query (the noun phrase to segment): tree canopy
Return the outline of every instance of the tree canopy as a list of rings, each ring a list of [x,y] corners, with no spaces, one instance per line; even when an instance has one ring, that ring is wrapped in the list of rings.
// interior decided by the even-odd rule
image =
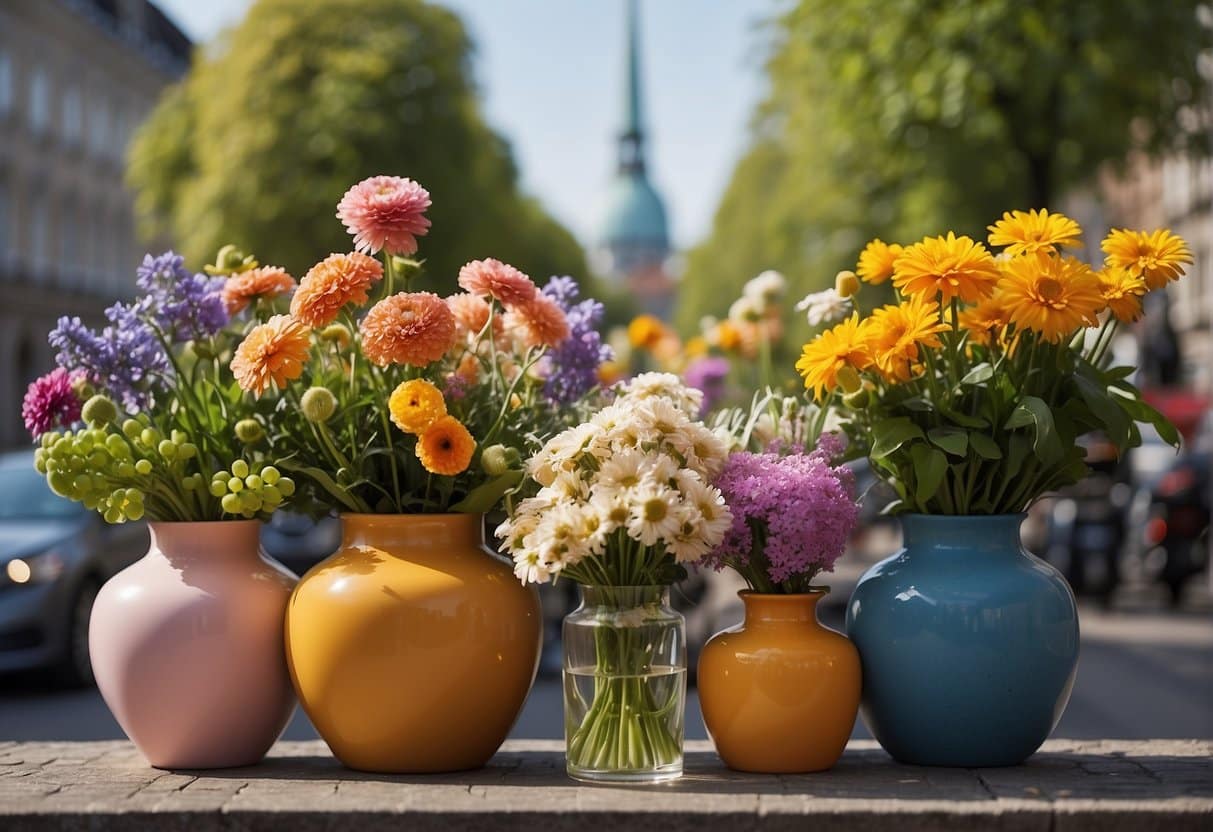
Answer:
[[[188,77],[167,92],[131,145],[129,174],[145,234],[167,233],[193,264],[207,263],[220,245],[231,242],[299,275],[330,252],[350,250],[350,240],[334,214],[337,202],[350,184],[379,173],[407,176],[421,182],[432,194],[432,230],[421,246],[434,287],[449,288],[464,261],[491,256],[511,262],[541,280],[550,274],[586,274],[585,255],[573,237],[518,187],[518,174],[507,143],[485,125],[470,68],[472,45],[460,19],[450,11],[420,0],[257,0],[242,23],[212,46],[198,50]]]
[[[753,121],[751,148],[739,163],[718,210],[710,237],[690,253],[680,306],[681,324],[689,327],[704,313],[718,313],[730,290],[767,267],[783,270],[797,291],[822,288],[839,268],[853,268],[858,249],[872,236],[903,243],[950,228],[977,236],[1004,210],[1051,207],[1069,187],[1088,181],[1101,165],[1119,163],[1135,147],[1155,154],[1177,149],[1207,154],[1210,82],[1198,72],[1198,57],[1210,44],[1208,21],[1200,16],[1201,0],[801,0],[771,23],[772,43],[767,65],[769,92]]]

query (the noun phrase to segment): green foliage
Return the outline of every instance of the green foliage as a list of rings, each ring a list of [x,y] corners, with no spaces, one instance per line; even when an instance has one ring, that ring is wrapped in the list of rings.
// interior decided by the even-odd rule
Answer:
[[[431,191],[433,231],[426,240],[427,270],[441,288],[451,288],[459,266],[469,260],[493,255],[537,276],[586,273],[584,255],[576,241],[532,199],[520,193],[509,146],[486,125],[480,112],[469,62],[472,45],[457,15],[422,0],[258,0],[242,23],[217,44],[198,53],[188,78],[168,92],[132,144],[129,176],[145,233],[167,232],[191,261],[202,262],[222,244],[233,242],[298,276],[329,252],[349,250],[349,238],[333,217],[338,200],[350,185],[368,176],[384,173],[413,177]]]
[[[939,227],[984,237],[983,220],[1008,208],[1051,207],[1065,189],[1088,180],[1103,163],[1119,163],[1134,146],[1155,153],[1174,148],[1207,153],[1208,137],[1194,132],[1194,105],[1209,101],[1210,84],[1197,73],[1197,55],[1209,45],[1210,33],[1198,20],[1196,0],[802,0],[773,22],[774,43],[767,67],[771,88],[754,121],[752,147],[739,164],[719,208],[710,238],[690,253],[679,314],[682,327],[692,327],[702,314],[721,314],[721,298],[733,297],[744,281],[767,267],[784,271],[795,294],[825,288],[840,268],[853,268],[860,245],[872,237],[908,243]]]

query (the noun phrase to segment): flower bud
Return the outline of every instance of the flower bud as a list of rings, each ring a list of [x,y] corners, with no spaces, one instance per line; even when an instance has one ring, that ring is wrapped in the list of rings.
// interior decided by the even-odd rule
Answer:
[[[250,472],[248,464],[244,459],[236,459],[231,465],[231,473],[236,477],[241,479],[248,476]]]
[[[82,417],[87,424],[97,426],[103,426],[115,421],[118,417],[118,411],[114,402],[106,396],[100,395],[93,395],[84,405],[81,412]]]
[[[839,386],[847,394],[854,393],[862,388],[862,381],[858,373],[855,368],[849,365],[845,365],[836,373],[836,379]]]
[[[337,400],[333,393],[325,387],[312,387],[305,392],[301,398],[301,406],[304,417],[311,422],[322,423],[331,418],[337,408]]]
[[[261,441],[265,436],[265,432],[260,422],[255,419],[247,418],[237,422],[235,426],[235,434],[238,440],[245,444],[254,444]]]
[[[866,408],[870,402],[871,397],[869,391],[861,386],[858,390],[844,395],[842,400],[844,405],[849,408],[855,410],[860,410]]]
[[[146,459],[139,459],[134,466],[137,473],[141,475],[147,475],[151,473],[153,469],[152,463]]]
[[[345,348],[350,345],[352,337],[349,329],[341,323],[333,323],[323,328],[319,333],[320,339],[333,342],[340,348]]]
[[[496,444],[484,449],[481,455],[481,466],[485,473],[493,477],[502,476],[510,470],[510,465],[507,459],[507,449],[502,444]]]
[[[835,286],[836,291],[842,298],[848,298],[856,294],[860,288],[860,281],[854,272],[847,270],[842,270],[836,275]]]
[[[275,466],[267,466],[262,469],[261,474],[262,481],[267,485],[271,486],[278,482],[281,477],[280,471]]]

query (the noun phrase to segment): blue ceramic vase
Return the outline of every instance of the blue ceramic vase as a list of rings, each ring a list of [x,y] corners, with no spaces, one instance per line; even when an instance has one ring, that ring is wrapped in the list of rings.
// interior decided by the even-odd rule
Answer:
[[[1056,725],[1068,701],[1075,676],[1079,646],[1078,616],[1073,593],[1058,570],[1024,550],[1018,534],[1023,515],[973,516],[906,515],[901,517],[904,549],[872,567],[858,582],[847,608],[847,633],[860,652],[863,673],[862,716],[871,733],[894,758],[908,764],[965,767],[1014,766],[1035,752]]]

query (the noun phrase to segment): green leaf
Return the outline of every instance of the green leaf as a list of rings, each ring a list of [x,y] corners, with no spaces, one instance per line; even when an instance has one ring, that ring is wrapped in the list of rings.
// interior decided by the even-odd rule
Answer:
[[[937,493],[947,471],[948,463],[944,453],[927,445],[919,443],[912,446],[910,450],[916,481],[915,500],[919,509],[923,509],[927,503]]]
[[[950,421],[963,427],[972,428],[985,428],[989,426],[989,422],[983,418],[975,416],[971,416],[941,405],[939,409],[941,414]]]
[[[967,453],[969,443],[967,431],[957,428],[942,427],[931,429],[927,434],[930,442],[953,456],[964,457]]]
[[[908,441],[925,438],[920,428],[908,419],[903,417],[895,417],[880,421],[873,425],[872,431],[874,437],[870,457],[877,459],[887,457]]]
[[[977,365],[959,381],[963,385],[970,385],[975,386],[980,385],[992,378],[994,373],[993,367],[988,363],[983,363]]]
[[[982,433],[974,432],[970,432],[968,436],[969,444],[977,455],[985,459],[994,460],[1002,459],[1003,455],[1002,451],[998,444],[990,437]]]
[[[337,484],[328,473],[317,467],[300,465],[284,460],[279,462],[279,467],[283,468],[289,472],[302,474],[313,480],[330,495],[348,509],[354,512],[364,511],[364,507],[359,504],[350,494],[348,490]]]
[[[1052,411],[1044,401],[1034,396],[1025,396],[1004,425],[1008,430],[1031,425],[1035,426],[1033,448],[1046,466],[1054,464],[1062,459],[1064,452],[1057,434]]]
[[[1121,403],[1124,399],[1110,395],[1105,384],[1087,377],[1084,373],[1074,375],[1073,380],[1083,401],[1089,409],[1091,416],[1103,426],[1109,438],[1123,453],[1130,445],[1132,421]]]
[[[1121,396],[1115,396],[1120,405],[1134,421],[1151,424],[1163,440],[1175,448],[1179,448],[1181,443],[1181,437],[1178,430],[1163,414],[1140,398],[1128,398]]]
[[[482,484],[470,492],[464,499],[450,507],[450,512],[481,514],[486,513],[494,508],[509,490],[517,486],[523,478],[523,472],[519,470],[512,470]]]

